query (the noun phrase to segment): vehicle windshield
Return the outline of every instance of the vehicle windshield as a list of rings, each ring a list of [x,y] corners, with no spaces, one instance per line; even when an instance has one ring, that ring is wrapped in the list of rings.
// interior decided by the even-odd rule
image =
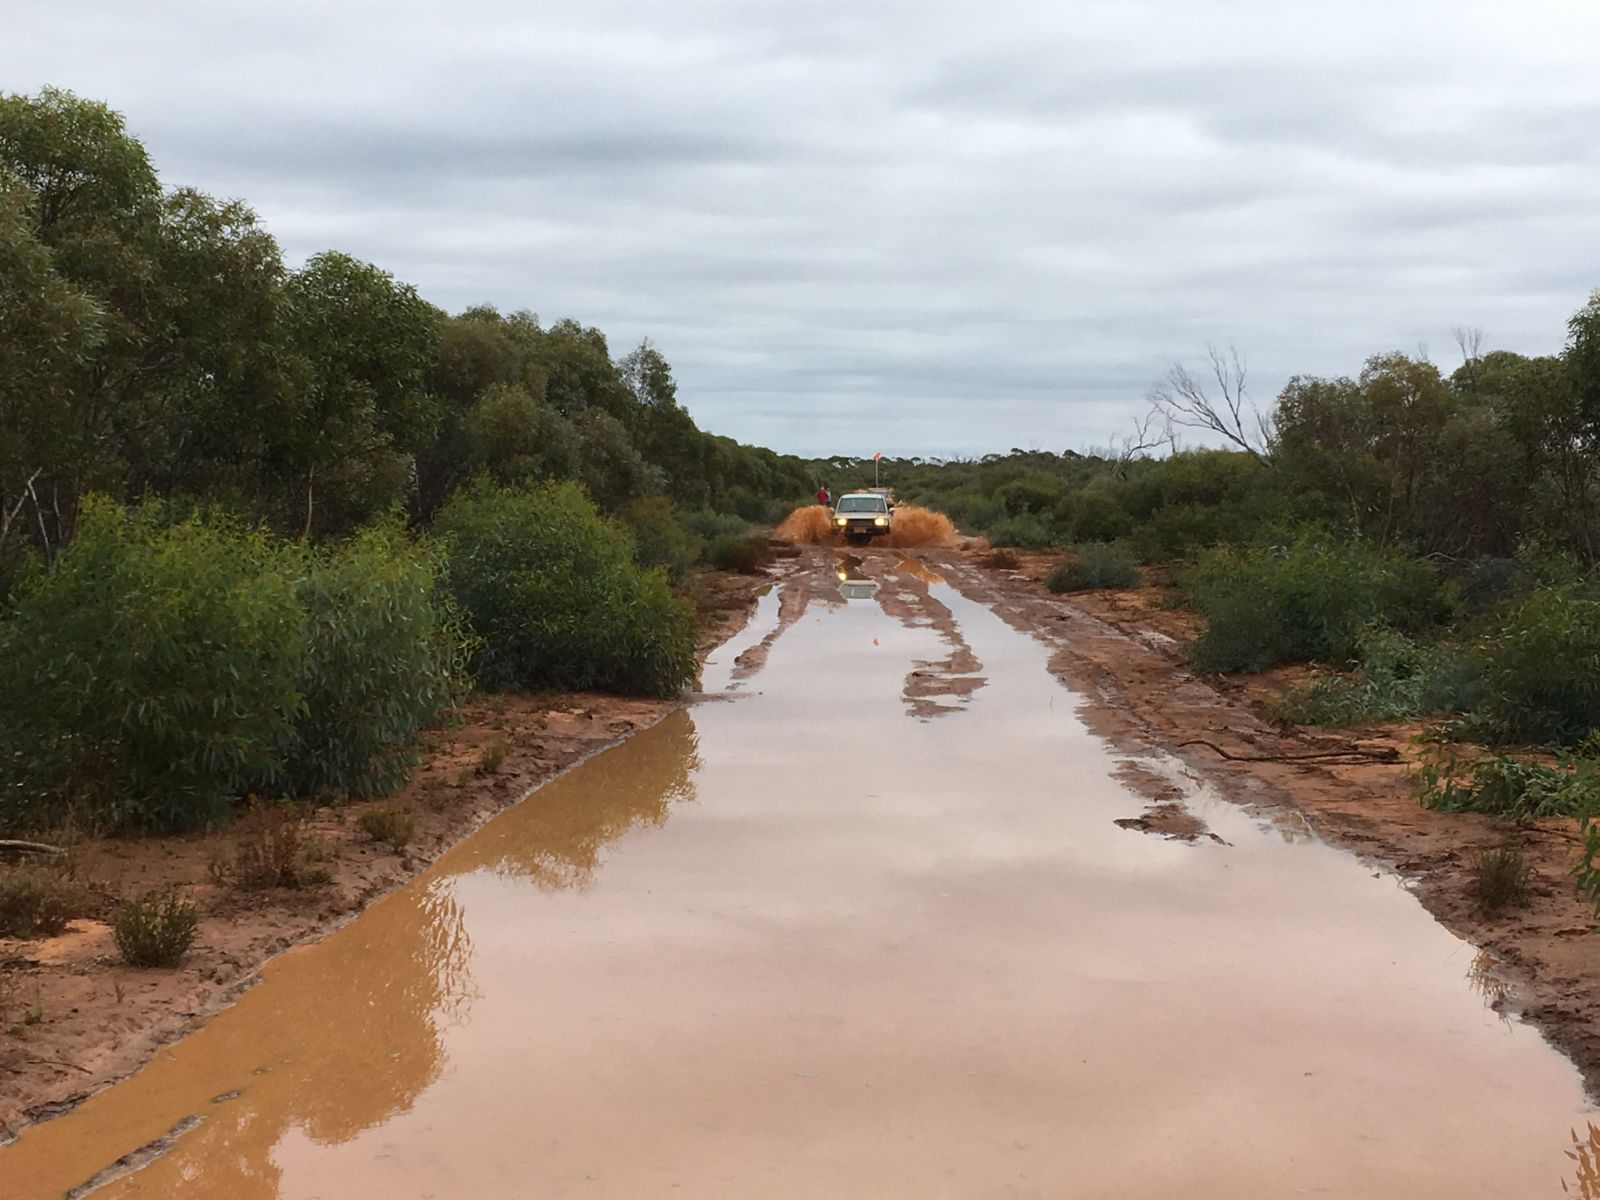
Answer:
[[[886,505],[883,497],[866,495],[843,496],[837,503],[837,511],[844,513],[882,513],[886,511]]]

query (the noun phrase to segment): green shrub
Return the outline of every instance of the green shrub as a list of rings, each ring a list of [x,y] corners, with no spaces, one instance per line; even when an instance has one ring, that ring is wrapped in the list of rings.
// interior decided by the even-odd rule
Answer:
[[[753,534],[745,536],[733,536],[720,538],[711,544],[706,553],[706,562],[717,570],[747,574],[757,574],[772,556],[765,537]]]
[[[1054,593],[1095,589],[1129,588],[1139,586],[1140,572],[1131,552],[1127,547],[1114,543],[1090,543],[1076,548],[1054,568],[1045,580],[1046,589]]]
[[[1207,623],[1190,651],[1197,669],[1255,671],[1276,663],[1312,660],[1345,665],[1358,657],[1360,629],[1381,622],[1407,633],[1427,628],[1447,615],[1449,607],[1431,565],[1389,550],[1304,536],[1286,546],[1207,551],[1179,576],[1184,595]]]
[[[263,533],[214,516],[165,525],[158,505],[136,515],[102,498],[85,501],[76,535],[48,573],[35,572],[21,583],[13,608],[0,631],[0,822],[37,826],[74,810],[110,829],[179,829],[219,821],[248,783],[276,779],[300,704],[302,615],[278,545]]]
[[[155,889],[136,899],[127,901],[118,907],[112,921],[114,942],[124,962],[135,967],[176,967],[190,948],[198,932],[199,918],[198,910],[179,887]]]
[[[991,545],[998,548],[1045,549],[1055,545],[1057,540],[1043,520],[1031,513],[1014,516],[1006,516],[994,521],[988,528],[988,539]]]
[[[0,937],[28,938],[53,936],[61,932],[69,921],[86,913],[89,900],[86,891],[61,871],[52,867],[28,864],[0,870]]]
[[[705,508],[680,514],[678,519],[685,531],[695,538],[707,543],[726,536],[745,536],[751,532],[751,524],[739,516],[718,513]]]
[[[1550,817],[1579,817],[1600,812],[1600,763],[1589,759],[1565,758],[1555,765],[1525,762],[1508,755],[1469,761],[1449,755],[1421,764],[1413,774],[1418,794],[1425,807],[1446,811],[1479,812],[1520,821]]]
[[[1538,580],[1533,569],[1516,558],[1489,556],[1479,556],[1460,566],[1454,573],[1463,608],[1469,613],[1483,613],[1529,591]]]
[[[926,506],[946,513],[956,524],[961,531],[970,534],[984,533],[1005,516],[1004,507],[996,500],[977,492],[961,492],[941,504],[930,500],[925,502]]]
[[[1360,663],[1352,676],[1319,672],[1290,691],[1278,705],[1277,716],[1298,724],[1345,726],[1434,715],[1471,712],[1481,702],[1483,691],[1480,667],[1472,655],[1415,641],[1385,626],[1371,626],[1358,633]]]
[[[434,528],[449,552],[448,574],[453,592],[481,641],[473,660],[478,678],[488,686],[591,689],[660,696],[676,695],[695,675],[693,616],[687,604],[671,595],[662,572],[641,570],[634,561],[631,540],[623,529],[601,518],[579,487],[556,483],[522,491],[500,489],[482,481],[453,498],[441,512]]]
[[[1590,585],[1567,583],[1541,589],[1511,607],[1481,643],[1485,682],[1481,731],[1504,740],[1572,746],[1600,726],[1600,595]]]
[[[398,525],[382,524],[362,531],[344,543],[307,554],[296,592],[306,618],[300,713],[295,722],[293,747],[285,757],[282,785],[292,795],[326,792],[357,795],[384,795],[405,783],[415,762],[417,732],[461,700],[470,685],[467,659],[471,646],[453,601],[442,589],[443,555],[433,544],[413,542]]]
[[[1120,505],[1110,490],[1101,486],[1091,486],[1080,491],[1066,500],[1057,514],[1057,521],[1076,540],[1084,542],[1109,541],[1126,537],[1134,531],[1135,521]]]
[[[634,501],[621,510],[619,517],[633,535],[635,546],[635,559],[642,568],[662,568],[671,580],[679,580],[692,568],[701,551],[701,541],[682,524],[665,498],[655,497]]]
[[[412,840],[415,833],[417,818],[416,812],[408,806],[392,802],[383,802],[364,810],[357,819],[359,828],[372,841],[385,843],[398,853]]]
[[[1061,478],[1042,472],[1031,472],[996,489],[992,497],[1009,517],[1027,514],[1043,514],[1052,510],[1064,495],[1065,483]]]

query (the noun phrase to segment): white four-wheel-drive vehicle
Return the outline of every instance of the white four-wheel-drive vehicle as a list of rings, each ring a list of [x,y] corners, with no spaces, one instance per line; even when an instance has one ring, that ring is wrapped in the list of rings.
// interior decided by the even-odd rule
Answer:
[[[850,541],[865,541],[891,533],[893,518],[893,505],[886,491],[861,491],[844,494],[837,499],[834,508],[834,526]]]

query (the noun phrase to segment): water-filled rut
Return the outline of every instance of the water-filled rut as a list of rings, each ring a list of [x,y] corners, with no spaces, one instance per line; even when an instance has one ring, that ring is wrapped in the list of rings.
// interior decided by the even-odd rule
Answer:
[[[57,1197],[97,1176],[97,1197],[885,1197],[1536,1197],[1578,1187],[1569,1132],[1590,1120],[1576,1071],[1534,1031],[1492,1011],[1473,948],[1436,925],[1396,879],[1286,823],[1239,809],[1152,752],[1133,765],[1077,719],[1078,699],[1046,672],[1046,650],[964,594],[962,582],[885,551],[846,565],[819,549],[768,600],[706,678],[724,697],[695,705],[551,782],[334,935],[272,963],[262,984],[136,1075],[0,1150],[0,1197]],[[1176,841],[1117,825],[1145,810],[1128,772],[1169,779],[1210,836]]]

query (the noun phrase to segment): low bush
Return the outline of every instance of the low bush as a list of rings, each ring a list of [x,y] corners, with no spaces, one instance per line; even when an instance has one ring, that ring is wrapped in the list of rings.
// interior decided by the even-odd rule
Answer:
[[[704,542],[708,543],[722,537],[748,535],[751,531],[751,524],[740,516],[718,513],[708,509],[701,509],[682,513],[678,519],[685,531]]]
[[[0,937],[29,938],[54,936],[62,931],[70,920],[85,915],[89,902],[87,891],[61,871],[48,865],[27,864],[0,870]]]
[[[408,806],[391,802],[383,802],[364,810],[357,819],[359,828],[370,840],[387,844],[396,852],[402,850],[414,837],[417,821],[416,812]]]
[[[720,538],[711,544],[706,553],[706,560],[709,565],[718,570],[747,574],[756,574],[772,557],[766,539],[759,535],[752,534],[744,536],[732,536]]]
[[[1047,524],[1033,513],[1001,517],[988,527],[988,539],[991,545],[998,548],[1045,549],[1057,544],[1057,540]]]
[[[112,830],[172,830],[221,821],[244,788],[281,775],[281,754],[293,737],[303,663],[301,610],[278,543],[261,532],[212,516],[167,524],[158,505],[136,514],[93,496],[83,506],[76,535],[48,573],[37,571],[22,581],[9,616],[0,627],[0,823],[36,827],[75,812]]]
[[[1482,700],[1483,690],[1480,666],[1472,655],[1440,646],[1418,642],[1384,626],[1370,626],[1358,633],[1359,664],[1352,675],[1319,672],[1290,691],[1277,706],[1278,717],[1298,724],[1344,726],[1473,711]]]
[[[601,518],[583,491],[571,483],[550,484],[527,490],[508,490],[483,481],[456,495],[440,513],[434,529],[448,551],[449,585],[480,641],[473,662],[478,679],[489,687],[592,689],[659,696],[676,695],[695,675],[693,614],[687,604],[672,595],[662,572],[642,570],[634,561],[631,540],[622,528]]]
[[[502,769],[510,750],[509,744],[505,739],[496,738],[483,746],[480,752],[478,770],[479,774],[496,774]]]
[[[1532,873],[1523,851],[1519,846],[1507,845],[1479,852],[1474,858],[1472,888],[1473,894],[1484,912],[1493,914],[1510,906],[1524,904],[1530,892]]]
[[[922,502],[928,507],[946,512],[962,532],[970,534],[979,534],[988,530],[998,521],[1004,518],[1005,510],[998,500],[978,493],[964,491],[942,503],[933,498],[925,498]]]
[[[1046,589],[1054,593],[1098,589],[1130,588],[1139,585],[1140,573],[1132,552],[1125,546],[1115,543],[1091,543],[1077,547],[1045,578]]]
[[[248,889],[288,888],[299,889],[329,882],[332,874],[320,863],[321,849],[308,835],[304,818],[293,805],[255,801],[241,821],[238,837],[231,856],[213,864],[212,874],[217,881]]]
[[[1554,765],[1527,762],[1508,756],[1466,760],[1446,751],[1417,767],[1413,779],[1423,806],[1444,811],[1479,812],[1519,821],[1551,817],[1579,817],[1600,812],[1600,761],[1574,758],[1561,759]]]
[[[674,581],[683,578],[695,564],[703,548],[703,540],[686,528],[667,500],[656,497],[633,501],[621,510],[618,517],[633,535],[636,561],[643,568],[660,568]]]
[[[469,642],[442,580],[442,551],[410,540],[398,524],[379,524],[338,545],[312,550],[214,513],[177,520],[159,503],[135,511],[92,497],[84,505],[76,535],[49,571],[28,575],[0,626],[0,826],[39,827],[70,816],[109,831],[168,831],[222,823],[244,793],[384,793],[403,783],[413,762],[417,732],[465,693]]]
[[[199,912],[180,887],[168,887],[151,891],[136,899],[126,901],[117,908],[112,921],[114,942],[123,961],[131,966],[150,968],[172,968],[179,964],[194,942],[199,926]]]
[[[443,555],[433,544],[412,542],[398,524],[367,528],[343,544],[306,554],[296,592],[306,621],[300,690],[302,702],[280,780],[261,779],[263,789],[276,783],[293,795],[323,793],[385,795],[404,783],[417,759],[416,740],[419,731],[461,700],[470,686],[468,664],[471,642],[451,597],[442,592]]]
[[[1359,631],[1380,622],[1406,633],[1421,631],[1444,619],[1450,608],[1431,565],[1390,550],[1305,536],[1285,546],[1234,549],[1220,548],[1205,553],[1179,575],[1185,596],[1206,622],[1190,653],[1195,667],[1209,671],[1255,671],[1280,662],[1312,660],[1336,664],[1351,663],[1360,654]]]
[[[1572,746],[1600,726],[1600,593],[1587,583],[1563,583],[1543,589],[1512,605],[1486,634],[1481,646],[1485,684],[1481,731],[1500,740]]]

